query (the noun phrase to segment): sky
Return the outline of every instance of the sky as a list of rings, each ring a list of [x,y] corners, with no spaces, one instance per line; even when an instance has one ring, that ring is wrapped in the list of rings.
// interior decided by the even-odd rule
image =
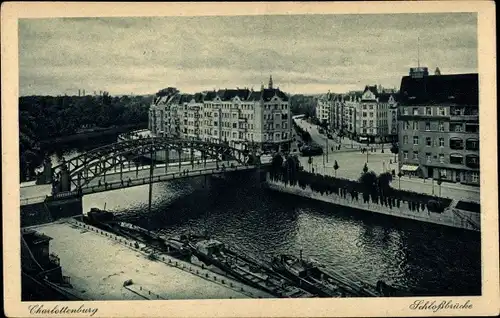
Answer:
[[[432,74],[437,66],[443,74],[477,72],[477,14],[471,13],[426,14],[347,15],[279,15],[196,17],[57,18],[43,19],[23,19],[19,21],[19,51],[20,95],[77,95],[80,88],[91,94],[95,91],[108,91],[111,95],[132,94],[137,95],[152,94],[165,87],[173,86],[186,93],[216,89],[246,87],[258,90],[263,82],[266,86],[271,74],[275,86],[288,93],[320,94],[329,91],[337,93],[363,89],[365,85],[381,85],[388,88],[399,88],[402,76],[408,75],[409,68],[417,66],[419,55],[421,66],[427,66]]]

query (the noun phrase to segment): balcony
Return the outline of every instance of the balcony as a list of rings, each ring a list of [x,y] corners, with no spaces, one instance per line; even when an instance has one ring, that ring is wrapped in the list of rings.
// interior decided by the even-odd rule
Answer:
[[[414,114],[408,113],[410,114],[404,114],[398,113],[398,120],[406,120],[423,119],[421,120],[428,119],[450,119],[450,116],[433,115],[421,114]]]
[[[479,122],[479,115],[450,115],[450,117],[449,117],[451,121],[455,121],[470,122]]]

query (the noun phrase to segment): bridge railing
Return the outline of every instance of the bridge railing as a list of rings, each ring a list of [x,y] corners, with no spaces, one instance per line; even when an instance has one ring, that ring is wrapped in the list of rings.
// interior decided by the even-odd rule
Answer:
[[[48,196],[44,195],[42,196],[41,196],[29,198],[20,199],[20,205],[26,205],[44,202],[47,197]]]

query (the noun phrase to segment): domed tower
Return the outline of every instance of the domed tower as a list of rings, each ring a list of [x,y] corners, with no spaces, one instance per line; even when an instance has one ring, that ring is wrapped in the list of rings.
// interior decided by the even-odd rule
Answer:
[[[441,75],[441,71],[440,71],[439,67],[436,67],[434,75]]]
[[[268,88],[271,89],[273,88],[273,83],[272,76],[271,74],[269,81]]]

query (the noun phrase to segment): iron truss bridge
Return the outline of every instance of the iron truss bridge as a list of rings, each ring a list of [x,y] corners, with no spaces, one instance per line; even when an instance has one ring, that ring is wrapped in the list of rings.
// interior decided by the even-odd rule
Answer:
[[[163,161],[167,163],[178,162],[180,171],[182,160],[191,162],[200,161],[206,165],[207,160],[219,162],[223,161],[234,162],[239,165],[245,165],[249,163],[249,159],[253,158],[251,163],[260,162],[260,155],[268,153],[258,149],[253,145],[249,145],[242,150],[231,146],[227,143],[218,143],[196,140],[172,139],[161,137],[146,138],[126,140],[96,148],[71,159],[65,160],[60,164],[52,168],[53,179],[61,182],[63,174],[68,178],[69,188],[61,190],[66,191],[88,187],[90,182],[104,176],[108,173],[119,168],[128,167],[132,165],[139,166],[138,159],[146,157],[154,160],[158,154],[163,154]],[[177,158],[170,157],[173,150],[178,154]],[[186,152],[190,154],[186,157]]]

